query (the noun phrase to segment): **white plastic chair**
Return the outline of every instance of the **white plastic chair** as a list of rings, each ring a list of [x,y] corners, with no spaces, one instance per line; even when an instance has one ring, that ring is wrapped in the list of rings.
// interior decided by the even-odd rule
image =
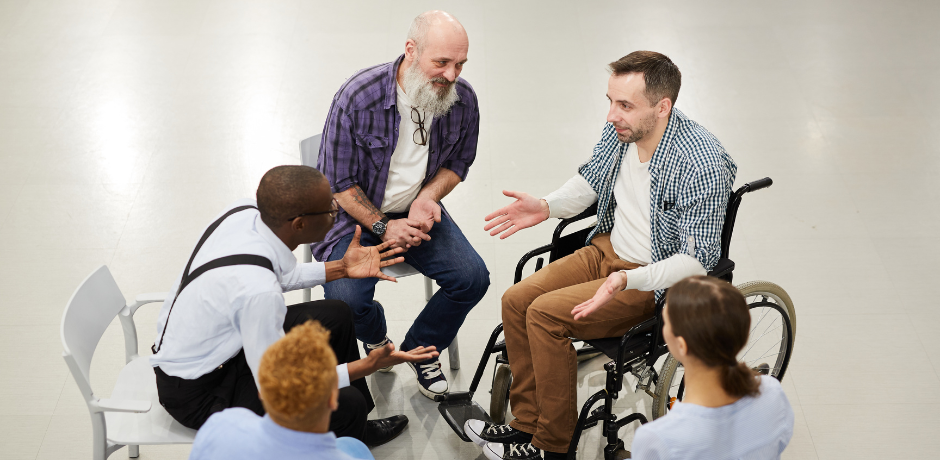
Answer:
[[[138,296],[133,304],[126,305],[124,297],[106,266],[101,266],[86,278],[74,293],[66,306],[61,325],[61,336],[64,349],[63,357],[85,400],[91,415],[93,431],[93,460],[104,460],[126,444],[130,458],[138,458],[140,445],[168,444],[184,444],[193,442],[196,431],[185,427],[174,420],[158,402],[155,375],[147,357],[138,356],[137,330],[132,315],[144,304],[163,301],[167,293],[145,294]],[[120,318],[124,334],[126,364],[120,373],[110,398],[102,399],[94,395],[90,382],[90,365],[99,340],[116,315]]]
[[[320,133],[300,142],[301,158],[301,164],[317,168],[319,151],[321,139]],[[418,270],[406,263],[401,263],[389,267],[383,268],[382,272],[392,277],[399,278],[421,274]],[[458,340],[456,336],[447,349],[450,367],[453,371],[460,369]],[[432,280],[428,277],[424,277],[425,285],[426,302],[430,300],[434,293],[433,284]],[[312,262],[312,257],[311,250],[309,245],[303,245],[303,262]],[[311,292],[309,288],[303,289],[303,301],[307,302],[311,300]]]

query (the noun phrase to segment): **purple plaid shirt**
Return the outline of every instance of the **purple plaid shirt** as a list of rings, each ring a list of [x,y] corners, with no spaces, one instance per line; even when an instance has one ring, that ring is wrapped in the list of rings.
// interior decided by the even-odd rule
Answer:
[[[354,185],[360,186],[376,208],[380,208],[385,194],[391,157],[398,142],[400,118],[396,105],[396,73],[405,55],[401,55],[394,61],[361,70],[348,79],[335,95],[323,131],[317,167],[329,179],[334,192],[342,192]],[[464,180],[476,154],[479,131],[479,109],[476,95],[469,83],[458,77],[456,88],[459,98],[447,115],[433,119],[431,126],[428,165],[423,185],[433,178],[442,167],[451,170]],[[312,255],[317,260],[326,260],[338,240],[343,236],[354,231],[357,222],[342,209],[323,242],[312,244]]]

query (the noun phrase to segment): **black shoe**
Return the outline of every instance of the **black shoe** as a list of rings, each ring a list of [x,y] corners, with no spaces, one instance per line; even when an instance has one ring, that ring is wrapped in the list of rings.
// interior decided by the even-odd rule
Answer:
[[[515,429],[508,425],[499,425],[485,422],[481,420],[472,419],[466,421],[464,425],[464,432],[474,443],[482,447],[488,442],[503,443],[530,443],[532,439],[532,435]]]
[[[439,358],[433,358],[431,360],[419,363],[407,363],[415,372],[419,386],[419,391],[428,398],[434,400],[436,396],[442,395],[448,392],[448,383],[443,373],[441,364]]]
[[[541,450],[529,443],[506,443],[508,444],[490,442],[485,445],[483,451],[488,460],[542,460]]]
[[[368,420],[363,441],[368,447],[376,447],[386,443],[392,440],[402,433],[408,423],[408,418],[404,415],[398,415],[387,418],[376,420]]]

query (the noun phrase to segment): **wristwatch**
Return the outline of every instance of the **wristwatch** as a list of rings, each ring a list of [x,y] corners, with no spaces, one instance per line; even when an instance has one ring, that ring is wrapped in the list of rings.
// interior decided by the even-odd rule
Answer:
[[[379,237],[383,236],[387,229],[387,225],[390,219],[386,216],[380,220],[372,224],[371,230],[375,235]]]

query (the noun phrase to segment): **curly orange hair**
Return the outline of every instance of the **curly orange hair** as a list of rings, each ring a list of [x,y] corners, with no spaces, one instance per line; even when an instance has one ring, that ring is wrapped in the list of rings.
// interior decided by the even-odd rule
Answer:
[[[266,410],[289,419],[299,419],[326,405],[337,383],[336,365],[338,361],[329,345],[329,332],[316,321],[309,321],[293,328],[282,338],[270,346],[263,355],[259,368],[259,376],[260,390]]]

